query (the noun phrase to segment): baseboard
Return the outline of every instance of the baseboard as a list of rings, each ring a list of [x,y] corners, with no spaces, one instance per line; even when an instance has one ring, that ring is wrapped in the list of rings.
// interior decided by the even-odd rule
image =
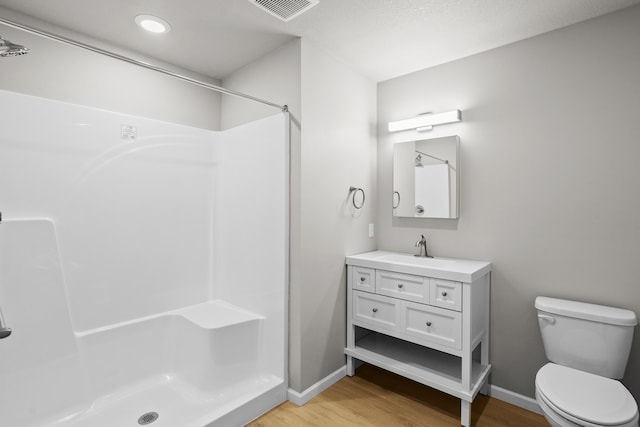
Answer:
[[[305,404],[320,393],[334,384],[342,378],[346,376],[346,366],[343,366],[311,386],[302,392],[298,392],[289,388],[287,392],[287,399],[296,405],[301,406]]]
[[[287,399],[293,403],[299,406],[303,405],[338,381],[346,375],[346,366],[343,366],[316,383],[302,392],[298,392],[290,388],[287,391]],[[543,412],[535,399],[522,395],[494,385],[490,385],[489,395],[494,398],[535,413],[543,415]]]
[[[543,415],[543,412],[535,399],[492,385],[490,385],[489,395],[494,398],[511,404],[535,413]]]

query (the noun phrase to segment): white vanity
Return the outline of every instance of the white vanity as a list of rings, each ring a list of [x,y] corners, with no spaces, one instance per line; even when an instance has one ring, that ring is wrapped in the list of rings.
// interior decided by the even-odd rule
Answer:
[[[375,251],[347,257],[348,275],[347,326],[347,375],[354,375],[356,359],[385,369],[447,393],[461,399],[461,425],[470,427],[470,404],[487,381],[491,368],[489,361],[490,299],[490,263],[470,260],[416,257],[411,254]]]

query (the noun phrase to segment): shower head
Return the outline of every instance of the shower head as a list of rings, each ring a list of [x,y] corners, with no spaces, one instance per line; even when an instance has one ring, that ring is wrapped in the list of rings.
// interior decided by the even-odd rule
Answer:
[[[0,57],[4,57],[17,56],[26,54],[31,50],[21,45],[15,44],[11,42],[0,37]]]

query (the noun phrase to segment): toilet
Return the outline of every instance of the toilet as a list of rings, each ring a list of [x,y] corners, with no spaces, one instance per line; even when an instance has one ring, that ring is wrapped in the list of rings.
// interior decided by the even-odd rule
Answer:
[[[574,301],[538,296],[535,302],[545,352],[549,362],[537,372],[535,383],[536,399],[549,423],[554,427],[639,427],[638,406],[632,395],[618,379],[623,378],[630,352],[634,328],[638,322],[635,314],[631,311],[623,309]]]

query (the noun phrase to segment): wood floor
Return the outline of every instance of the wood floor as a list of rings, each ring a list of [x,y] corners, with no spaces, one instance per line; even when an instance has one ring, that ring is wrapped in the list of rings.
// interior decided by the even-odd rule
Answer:
[[[349,427],[354,426],[379,427],[405,426],[418,427],[460,427],[460,407],[459,400],[438,391],[370,365],[363,365],[356,372],[355,377],[345,377],[300,408],[291,402],[286,402],[249,424],[248,427]],[[549,427],[543,416],[530,412],[496,399],[478,395],[472,406],[472,426],[477,427]]]

